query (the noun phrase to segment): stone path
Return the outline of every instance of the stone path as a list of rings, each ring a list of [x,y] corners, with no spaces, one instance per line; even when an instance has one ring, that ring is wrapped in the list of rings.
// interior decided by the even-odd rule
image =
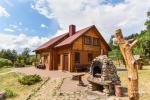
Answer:
[[[69,78],[64,78],[66,79],[60,78],[51,78],[46,84],[42,86],[38,92],[33,95],[35,96],[32,96],[30,100],[128,100],[127,97],[123,97],[121,98],[113,96],[108,97],[103,94],[103,93],[96,91],[92,91],[88,90],[88,88],[86,85],[85,87],[77,86],[78,81],[74,81]]]
[[[56,96],[60,93],[59,90],[60,87],[63,81],[63,79],[61,78],[54,78],[56,79],[51,79],[47,82],[46,83],[46,84],[42,86],[38,92],[34,94],[35,95],[31,97],[30,100],[54,100],[54,96]]]

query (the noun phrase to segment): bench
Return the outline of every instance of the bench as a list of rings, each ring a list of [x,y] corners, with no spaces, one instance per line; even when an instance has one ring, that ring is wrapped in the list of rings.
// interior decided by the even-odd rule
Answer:
[[[72,80],[78,80],[79,81],[78,85],[80,86],[83,86],[84,84],[82,80],[82,76],[86,75],[83,73],[77,73],[72,75]]]

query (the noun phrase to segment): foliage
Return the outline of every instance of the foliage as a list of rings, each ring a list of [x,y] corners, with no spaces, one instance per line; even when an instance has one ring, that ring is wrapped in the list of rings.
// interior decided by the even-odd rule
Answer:
[[[108,55],[111,59],[116,60],[120,60],[118,59],[123,60],[123,57],[120,51],[119,46],[117,46],[113,45],[113,41],[114,35],[112,35],[110,39],[109,46],[111,47],[112,51],[110,51]]]
[[[38,61],[37,57],[35,56],[37,55],[30,55],[30,63]]]
[[[6,87],[5,92],[6,98],[9,98],[17,96],[17,94],[13,91],[7,88]]]
[[[21,57],[25,64],[30,64],[30,60],[29,57],[30,59],[30,55],[29,52],[30,54],[30,49],[28,48],[24,48],[23,53],[22,51]]]
[[[0,58],[0,67],[8,66],[12,66],[12,62],[10,60],[2,58]]]
[[[14,65],[16,67],[25,67],[25,63],[21,62],[15,62]]]
[[[141,32],[137,38],[138,39],[138,43],[136,48],[134,50],[134,54],[139,54],[147,58],[150,58],[150,14],[148,14],[148,18],[146,22],[145,23],[145,24],[147,28],[146,30],[142,31]],[[148,13],[150,13],[149,11]]]
[[[37,61],[37,57],[34,55],[30,55],[30,51],[32,51],[28,48],[24,48],[24,51],[23,49],[22,53],[19,54],[15,51],[17,50],[3,49],[0,51],[0,58],[7,59],[8,59],[10,63],[10,60],[12,62],[11,66],[14,65],[16,67],[25,67],[25,65],[31,65],[32,63]],[[0,61],[0,68],[1,67],[3,66],[3,63],[1,63],[2,62],[4,61]]]
[[[12,50],[8,49],[7,50],[3,49],[0,51],[0,57],[3,58],[7,59],[12,61],[13,64],[15,62],[17,58],[17,54],[16,50]]]
[[[108,53],[110,54],[108,54],[110,58],[114,60],[118,60],[121,59],[122,61],[123,57],[119,49],[114,49],[110,52]]]
[[[127,40],[131,40],[130,39],[134,40],[137,39],[138,41],[137,45],[136,46],[133,50],[133,54],[137,54],[143,56],[143,58],[149,58],[150,60],[150,12],[148,12],[148,18],[146,22],[145,23],[145,24],[147,28],[148,29],[146,29],[142,31],[138,34],[136,33],[137,34],[132,34],[124,38]],[[114,47],[113,42],[114,35],[112,35],[110,39],[110,40],[109,44],[112,50],[109,54],[109,56],[113,59],[122,59],[120,51],[118,47],[119,46],[115,46]]]
[[[40,76],[38,75],[27,75],[18,80],[21,84],[26,85],[32,85],[36,83],[41,81],[42,80]]]

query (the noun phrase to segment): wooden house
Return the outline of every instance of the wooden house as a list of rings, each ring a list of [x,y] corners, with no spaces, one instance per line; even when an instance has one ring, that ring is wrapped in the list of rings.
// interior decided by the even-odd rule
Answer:
[[[40,62],[46,66],[46,69],[51,70],[64,70],[72,72],[78,67],[83,67],[90,65],[91,62],[93,58],[94,58],[101,54],[105,54],[107,55],[110,48],[100,33],[94,25],[91,26],[80,30],[76,31],[76,26],[74,25],[69,25],[69,32],[63,34],[59,36],[53,38],[48,41],[35,50],[36,54],[40,56]]]

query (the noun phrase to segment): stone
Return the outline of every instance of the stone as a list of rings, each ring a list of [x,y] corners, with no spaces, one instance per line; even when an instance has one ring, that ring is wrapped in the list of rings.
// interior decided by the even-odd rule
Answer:
[[[90,76],[88,78],[89,83],[93,86],[89,86],[89,87],[90,90],[94,90],[98,88],[97,86],[98,86],[102,85],[104,89],[103,92],[108,95],[112,93],[114,93],[114,91],[113,87],[115,87],[115,85],[121,84],[121,82],[119,76],[117,74],[117,70],[111,59],[110,59],[105,55],[101,55],[97,57],[92,61],[92,63],[90,69]],[[108,80],[111,83],[107,83]],[[99,85],[94,85],[97,84]]]
[[[0,92],[0,100],[5,100],[5,92]]]

